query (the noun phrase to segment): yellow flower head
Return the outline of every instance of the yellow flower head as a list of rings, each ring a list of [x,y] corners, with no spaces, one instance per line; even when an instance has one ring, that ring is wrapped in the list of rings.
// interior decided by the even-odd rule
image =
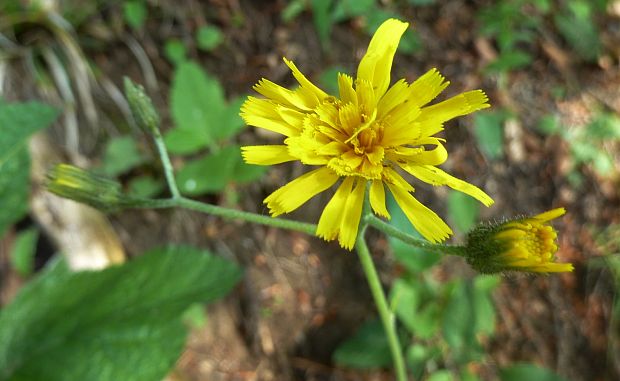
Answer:
[[[275,132],[285,137],[282,145],[247,146],[242,148],[244,160],[249,164],[269,165],[298,160],[304,164],[318,167],[278,189],[264,200],[273,216],[293,211],[317,194],[328,189],[342,179],[337,191],[322,213],[318,224],[317,235],[327,240],[338,239],[341,246],[350,250],[354,245],[361,216],[366,184],[370,184],[369,198],[372,209],[377,215],[390,218],[385,203],[385,185],[413,225],[424,237],[433,242],[441,242],[453,232],[441,218],[413,197],[414,188],[402,177],[402,170],[431,185],[446,185],[472,196],[488,206],[494,201],[477,187],[450,175],[436,167],[447,160],[447,152],[443,144],[445,140],[434,136],[443,129],[443,123],[453,118],[489,107],[486,95],[480,90],[466,92],[434,105],[426,105],[450,84],[434,68],[412,83],[407,83],[403,78],[389,88],[392,61],[400,39],[409,24],[390,18],[379,27],[358,67],[356,80],[341,72],[338,77],[339,95],[331,96],[310,82],[290,60],[283,59],[300,85],[295,91],[284,88],[266,79],[260,80],[253,88],[266,98],[248,97],[241,109],[241,115],[247,124]]]
[[[556,263],[554,256],[558,249],[556,241],[557,232],[548,222],[566,213],[564,208],[558,208],[527,218],[521,218],[489,226],[481,225],[469,233],[467,247],[467,261],[480,272],[491,273],[514,271],[543,273],[558,272],[568,272],[573,271],[573,265],[569,263]]]

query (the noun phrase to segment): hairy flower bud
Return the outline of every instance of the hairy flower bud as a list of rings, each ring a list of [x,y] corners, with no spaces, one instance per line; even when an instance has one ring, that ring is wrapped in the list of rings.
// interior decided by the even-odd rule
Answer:
[[[144,130],[152,133],[159,128],[159,116],[154,107],[150,98],[146,94],[142,86],[134,84],[129,78],[125,77],[124,80],[125,94],[134,118],[139,127]]]
[[[66,198],[89,205],[102,210],[113,210],[121,207],[131,201],[123,192],[119,183],[68,164],[58,164],[53,169],[48,172],[46,186],[49,191],[61,197]]]
[[[466,257],[469,264],[478,271],[484,273],[495,273],[513,271],[542,273],[574,271],[573,265],[569,263],[555,263],[555,257],[558,247],[556,242],[557,232],[548,222],[566,213],[564,208],[557,208],[532,217],[518,218],[495,224],[483,224],[475,228],[467,236]]]

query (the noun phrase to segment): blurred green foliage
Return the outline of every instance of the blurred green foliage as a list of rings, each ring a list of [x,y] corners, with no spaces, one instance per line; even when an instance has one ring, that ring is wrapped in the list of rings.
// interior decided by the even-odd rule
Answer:
[[[546,115],[539,121],[538,128],[543,134],[560,136],[568,145],[570,150],[571,166],[569,179],[577,187],[582,180],[578,170],[581,165],[589,166],[602,176],[609,176],[615,173],[614,154],[608,147],[620,141],[620,117],[615,113],[602,110],[597,110],[589,122],[584,125],[567,128],[561,124],[557,116],[551,115]]]
[[[381,23],[390,18],[402,18],[395,7],[386,7],[376,0],[344,0],[340,1],[330,0],[291,0],[283,10],[281,14],[282,21],[291,22],[309,7],[312,12],[314,25],[324,50],[329,51],[330,47],[331,33],[334,25],[349,20],[359,18],[363,20],[363,30],[368,36],[372,36]],[[409,28],[402,37],[398,48],[401,53],[408,54],[413,54],[422,48],[421,40],[413,28]],[[434,0],[411,0],[407,2],[412,5],[430,5]]]

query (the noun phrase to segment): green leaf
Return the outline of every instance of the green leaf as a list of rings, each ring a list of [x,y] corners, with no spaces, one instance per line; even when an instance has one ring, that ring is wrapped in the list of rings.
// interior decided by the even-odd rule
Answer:
[[[584,59],[595,63],[602,51],[602,44],[599,37],[597,28],[592,13],[592,5],[588,1],[578,0],[573,0],[568,2],[568,7],[562,9],[562,11],[555,15],[554,19],[556,26],[562,35],[577,53]]]
[[[478,219],[480,209],[478,201],[466,194],[456,191],[450,191],[448,198],[448,212],[450,219],[458,230],[463,233],[466,233],[474,226]]]
[[[393,237],[389,236],[388,241],[395,257],[398,262],[412,272],[421,272],[435,265],[442,257],[435,253],[411,246]],[[414,229],[404,213],[396,203],[390,192],[386,196],[388,210],[391,216],[389,223],[395,227],[418,238],[423,239],[421,235]]]
[[[221,191],[232,180],[235,167],[240,157],[239,146],[231,146],[225,148],[214,154],[195,160],[187,162],[185,166],[177,173],[177,183],[182,193],[192,196]]]
[[[196,37],[197,43],[198,48],[207,51],[212,51],[221,44],[224,40],[224,35],[218,27],[208,25],[202,27],[198,29]]]
[[[319,37],[319,39],[324,50],[330,49],[330,36],[333,22],[330,10],[333,0],[311,0],[311,4],[313,15],[313,21]]]
[[[411,333],[415,333],[416,320],[417,316],[416,312],[420,303],[419,289],[405,279],[399,278],[394,283],[390,292],[390,299],[392,308],[399,319]]]
[[[496,111],[494,112],[475,113],[474,118],[474,125],[475,123],[474,135],[480,149],[489,160],[494,160],[502,157],[503,153],[503,124],[508,116],[504,111]]]
[[[187,60],[187,53],[185,45],[179,40],[175,39],[171,39],[166,41],[164,48],[164,53],[167,59],[171,61],[175,65],[179,65]]]
[[[453,375],[449,370],[443,369],[442,370],[438,370],[432,373],[427,379],[427,381],[451,381],[455,380],[454,376]]]
[[[490,72],[504,72],[516,69],[522,68],[531,64],[533,58],[529,54],[519,50],[510,51],[506,51],[501,53],[498,59],[497,59],[486,67],[486,70]]]
[[[368,15],[372,15],[372,13],[377,11],[375,3],[375,0],[342,0],[335,3],[335,7],[332,14],[332,20],[335,22],[340,22],[355,17]]]
[[[211,131],[211,135],[215,140],[220,141],[230,138],[236,135],[239,131],[245,127],[245,123],[239,114],[241,105],[245,102],[246,97],[238,97],[232,100],[229,104],[224,106],[219,114],[218,114],[213,118],[214,123],[217,127]]]
[[[252,182],[257,180],[261,178],[269,168],[265,166],[246,164],[240,156],[234,167],[232,176],[232,180],[239,184],[244,184]]]
[[[307,0],[292,0],[288,2],[288,3],[281,13],[280,18],[286,23],[288,23],[295,19],[298,15],[306,9],[307,4]]]
[[[0,104],[0,144],[0,166],[7,162],[13,155],[17,154],[24,145],[28,137],[32,134],[42,129],[47,127],[57,118],[58,112],[56,109],[41,103],[35,102],[21,103],[10,104],[4,103]]]
[[[338,81],[338,73],[346,73],[345,69],[339,66],[332,66],[327,69],[320,74],[318,81],[321,86],[327,93],[332,94],[339,94]]]
[[[372,320],[367,322],[356,332],[354,336],[348,339],[338,346],[333,355],[334,362],[339,365],[353,368],[368,369],[383,367],[390,365],[392,361],[388,342],[385,336],[382,324],[379,320]]]
[[[186,155],[194,153],[209,146],[210,138],[204,130],[174,128],[167,131],[164,135],[164,142],[170,154]]]
[[[148,175],[144,175],[132,179],[129,184],[129,192],[134,195],[149,198],[154,197],[161,193],[164,189],[164,185],[162,181],[159,181]]]
[[[382,23],[388,19],[393,18],[401,19],[401,16],[397,13],[376,8],[366,14],[366,18],[367,20],[365,30],[368,35],[372,36]],[[410,27],[404,33],[398,46],[398,52],[411,55],[421,50],[422,48],[422,42],[419,36],[414,29]]]
[[[123,14],[126,21],[133,29],[141,29],[143,26],[147,16],[147,9],[145,5],[142,1],[126,1],[123,5]]]
[[[235,264],[200,250],[188,247],[171,247],[152,251],[126,264],[99,271],[73,273],[60,264],[52,267],[24,287],[12,303],[0,312],[0,380],[61,381],[83,380],[104,381],[122,380],[149,381],[162,379],[173,365],[183,349],[186,331],[181,319],[182,313],[194,302],[210,302],[227,294],[239,280],[241,272]]]
[[[36,246],[39,234],[38,228],[31,228],[19,233],[13,245],[13,247],[10,253],[10,258],[11,264],[18,274],[24,277],[31,275],[34,269],[34,259],[36,252]]]
[[[525,380],[548,381],[566,381],[566,379],[558,375],[554,372],[548,369],[536,366],[537,365],[524,363],[500,369],[500,377],[501,381],[521,381]]]
[[[144,163],[145,159],[138,150],[135,140],[132,136],[126,136],[114,137],[107,142],[103,160],[103,172],[109,176],[114,177],[125,173]]]
[[[219,117],[227,107],[224,97],[224,92],[219,82],[204,71],[194,62],[184,62],[179,64],[173,78],[171,94],[171,107],[172,117],[177,128],[192,130],[205,134],[209,143],[214,141],[219,129],[226,128],[219,123]]]
[[[559,118],[555,115],[544,115],[539,121],[537,127],[539,131],[546,135],[552,135],[560,132],[560,123]]]
[[[30,159],[27,149],[22,147],[17,153],[12,156],[11,160],[4,162],[0,162],[0,202],[2,206],[0,209],[0,238],[3,236],[8,227],[25,216],[28,210]]]
[[[457,361],[462,362],[470,360],[479,354],[480,346],[476,339],[476,332],[477,320],[476,309],[472,302],[474,298],[473,293],[474,288],[470,281],[458,281],[454,286],[444,313],[442,325],[444,338],[454,353]]]

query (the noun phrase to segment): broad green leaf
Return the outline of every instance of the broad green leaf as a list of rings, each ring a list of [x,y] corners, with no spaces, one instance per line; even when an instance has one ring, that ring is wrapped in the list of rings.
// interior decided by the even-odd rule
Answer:
[[[164,142],[168,151],[172,154],[185,155],[192,154],[209,146],[210,138],[204,130],[174,128],[167,131],[164,135]]]
[[[49,126],[56,118],[58,114],[57,110],[44,104],[36,102],[30,102],[28,103],[18,103],[12,104],[4,103],[0,104],[0,166],[7,162],[13,155],[17,154],[24,145],[28,137],[32,134],[40,130]]]
[[[269,168],[266,166],[262,166],[256,165],[246,164],[240,156],[236,161],[233,171],[232,178],[233,181],[239,184],[244,184],[252,182],[257,180],[261,178]]]
[[[474,131],[474,135],[481,151],[489,160],[494,160],[502,157],[503,153],[503,124],[507,118],[506,112],[500,111],[496,111],[494,112],[490,112],[478,113],[474,115],[474,122],[475,126]]]
[[[220,141],[235,136],[239,131],[245,127],[245,123],[239,114],[241,106],[245,100],[245,97],[238,97],[232,100],[228,105],[224,106],[220,113],[213,120],[217,127],[211,131],[211,136],[216,140]]]
[[[145,5],[142,1],[136,0],[126,1],[123,5],[123,11],[124,17],[127,23],[134,29],[139,29],[143,26],[147,16],[147,9]]]
[[[218,129],[224,128],[219,121],[220,115],[227,109],[223,90],[218,80],[209,75],[194,62],[182,62],[178,66],[173,79],[171,94],[171,107],[172,117],[177,128],[195,130],[205,134],[209,143],[213,142]]]
[[[239,147],[235,146],[231,146],[225,148],[214,154],[195,160],[187,162],[183,168],[177,174],[177,183],[182,193],[190,196],[221,191],[232,180],[235,167],[239,160],[240,156]]]
[[[354,368],[367,369],[384,367],[390,365],[392,361],[389,346],[381,322],[378,320],[367,321],[355,334],[355,335],[342,343],[338,346],[333,355],[334,362],[339,365]]]
[[[103,172],[107,175],[113,177],[120,175],[127,172],[141,164],[144,163],[145,159],[138,150],[135,140],[132,136],[126,136],[114,137],[107,142],[103,160]]]
[[[175,65],[179,65],[187,60],[187,53],[186,48],[182,41],[175,39],[167,40],[164,46],[164,53],[167,59]]]
[[[198,48],[204,50],[209,51],[213,50],[219,46],[224,40],[224,36],[222,32],[218,27],[208,25],[200,28],[197,32],[196,39]]]
[[[28,210],[30,159],[26,148],[22,147],[17,153],[12,155],[12,158],[4,163],[0,162],[0,202],[2,206],[0,209],[0,239],[3,235],[8,227],[25,216]]]
[[[157,180],[150,176],[144,175],[132,179],[129,184],[129,192],[134,195],[142,197],[150,198],[156,196],[162,192],[164,188],[164,184],[161,180]]]
[[[388,241],[395,257],[399,263],[412,272],[421,272],[437,263],[442,258],[438,254],[409,245],[393,237],[389,236]],[[421,235],[415,230],[403,212],[396,203],[390,192],[386,196],[388,210],[391,216],[389,223],[403,231],[410,234],[416,238],[423,239]]]
[[[448,202],[448,212],[450,219],[456,228],[462,233],[466,233],[474,226],[478,219],[479,213],[479,202],[466,194],[456,191],[450,191],[447,202]]]
[[[31,275],[34,269],[34,259],[36,252],[36,246],[39,234],[38,228],[30,228],[29,229],[19,233],[16,238],[11,251],[10,256],[11,264],[13,268],[20,275],[24,277]]]
[[[25,286],[11,304],[0,312],[0,380],[59,381],[87,380],[98,381],[130,380],[135,381],[161,380],[173,365],[183,349],[186,331],[181,318],[183,312],[194,302],[210,302],[227,294],[240,278],[241,272],[235,264],[200,250],[188,247],[171,247],[152,251],[126,264],[99,271],[72,273],[61,264],[52,267]]]
[[[501,381],[521,381],[525,380],[548,381],[567,381],[565,378],[558,375],[551,370],[533,365],[535,364],[522,363],[503,368],[499,372]]]

